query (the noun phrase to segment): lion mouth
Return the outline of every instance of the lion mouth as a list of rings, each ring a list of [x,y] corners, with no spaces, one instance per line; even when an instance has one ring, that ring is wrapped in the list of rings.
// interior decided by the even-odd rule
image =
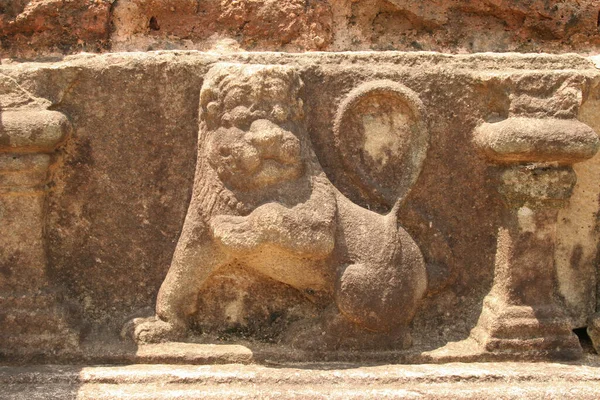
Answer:
[[[271,158],[267,158],[262,161],[260,165],[250,178],[256,186],[267,186],[273,184],[296,179],[302,174],[302,166],[300,161],[293,163],[288,160],[284,160]]]

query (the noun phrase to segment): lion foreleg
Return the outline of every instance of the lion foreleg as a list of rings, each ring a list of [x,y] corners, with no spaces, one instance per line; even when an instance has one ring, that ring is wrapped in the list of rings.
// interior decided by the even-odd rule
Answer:
[[[298,255],[313,258],[322,258],[330,255],[335,245],[336,219],[337,206],[335,196],[330,183],[323,177],[315,177],[311,194],[308,200],[293,207],[289,208],[277,203],[269,203],[257,208],[249,217],[262,233],[264,242],[278,246]]]
[[[148,319],[137,319],[133,321],[132,335],[137,342],[162,342],[180,339],[187,334],[189,327],[189,317],[197,311],[197,301],[199,292],[206,280],[214,270],[228,263],[231,258],[225,253],[209,238],[196,238],[184,233],[180,239],[169,271],[159,290],[156,305],[156,316]]]

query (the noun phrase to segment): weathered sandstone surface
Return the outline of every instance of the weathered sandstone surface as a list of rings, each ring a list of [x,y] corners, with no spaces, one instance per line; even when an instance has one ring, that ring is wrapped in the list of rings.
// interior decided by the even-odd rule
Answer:
[[[10,128],[10,113],[50,109],[68,118],[71,127],[56,149],[33,147],[25,153],[50,152],[50,174],[39,215],[7,196],[3,215],[7,238],[19,228],[21,237],[4,250],[2,277],[9,307],[24,307],[14,301],[29,286],[57,293],[38,299],[36,304],[63,304],[52,317],[40,321],[39,309],[29,311],[32,325],[64,326],[58,332],[78,332],[82,345],[62,349],[70,357],[96,357],[114,350],[113,359],[128,357],[118,337],[129,319],[153,314],[157,293],[169,269],[182,231],[197,235],[185,248],[213,237],[236,246],[255,246],[252,227],[241,242],[230,242],[227,225],[213,225],[209,234],[188,206],[195,195],[202,202],[217,187],[193,191],[196,165],[218,168],[209,154],[202,152],[204,128],[199,128],[199,98],[208,73],[221,65],[248,66],[248,72],[233,74],[232,89],[254,75],[252,64],[288,65],[302,83],[302,117],[296,128],[311,140],[302,139],[302,158],[311,159],[330,183],[340,211],[348,200],[372,214],[343,211],[374,221],[395,208],[400,225],[415,242],[425,264],[427,286],[422,298],[410,283],[401,304],[418,301],[418,309],[393,312],[415,317],[410,324],[411,341],[395,345],[381,339],[368,341],[400,350],[412,360],[452,342],[468,340],[474,327],[495,331],[496,319],[548,321],[548,332],[560,332],[577,348],[571,329],[588,327],[588,319],[596,310],[596,269],[597,157],[572,165],[593,155],[597,148],[597,106],[599,73],[592,59],[578,56],[524,55],[476,55],[454,56],[428,53],[226,54],[187,52],[152,52],[76,56],[54,63],[10,63],[0,68],[4,80],[4,125]],[[274,345],[308,331],[302,341],[309,344],[333,296],[346,317],[350,311],[324,275],[323,290],[266,274],[249,260],[216,268],[202,285],[175,287],[167,290],[194,290],[198,299],[190,328],[201,335],[192,340],[215,343],[243,339]],[[254,131],[249,121],[241,125],[251,143],[264,143],[267,158],[274,157],[274,128]],[[422,158],[405,158],[403,150],[426,132],[429,139]],[[432,359],[477,358],[477,340],[467,350],[447,350]],[[505,267],[498,249],[513,237],[522,247]],[[295,268],[308,268],[321,274],[332,261],[295,267],[291,259],[279,262],[302,279]],[[10,146],[19,131],[12,128],[4,155],[19,161],[21,150]],[[245,115],[240,107],[218,113],[225,121]],[[307,259],[319,260],[328,245],[305,250]],[[361,357],[357,340],[341,358]],[[495,307],[505,302],[516,308],[500,318]],[[10,336],[33,329],[16,320]],[[536,317],[521,307],[544,307],[553,306]],[[535,351],[509,352],[510,357],[535,357]],[[313,358],[310,346],[291,358]],[[44,236],[32,236],[31,223],[40,224]],[[373,247],[368,229],[359,243]],[[359,232],[362,227],[351,216],[349,228]],[[46,242],[34,258],[28,248]],[[33,271],[41,271],[38,284],[30,281]],[[4,185],[9,192],[19,183],[13,179]],[[241,191],[237,201],[255,201]],[[325,212],[328,206],[323,200],[314,212]],[[227,201],[210,209],[228,210]],[[414,258],[406,272],[419,269]],[[519,228],[512,233],[513,211]],[[482,330],[478,328],[474,337],[483,342]],[[520,335],[532,328],[514,327]],[[259,187],[260,196],[275,196]],[[302,224],[313,226],[308,213]],[[241,219],[250,212],[238,207]],[[37,215],[32,223],[22,216]],[[243,179],[235,187],[251,184]],[[257,260],[270,260],[269,252]],[[333,243],[345,243],[338,235]],[[17,344],[9,352],[20,353]],[[13,260],[20,259],[31,271]],[[343,157],[355,157],[351,164]]]
[[[191,49],[313,51],[382,50],[466,52],[502,51],[537,52],[571,52],[586,53],[597,52],[600,47],[599,8],[596,0],[563,1],[551,0],[506,1],[440,0],[422,2],[403,0],[201,0],[3,0],[0,4],[0,41],[3,55],[28,58],[76,53],[80,51],[99,52],[124,50]]]
[[[260,398],[266,390],[281,398],[598,398],[600,335],[600,184],[600,9],[599,1],[391,0],[0,0],[0,363],[0,398]]]
[[[198,399],[262,399],[269,395],[284,399],[308,398],[313,399],[481,399],[488,398],[511,399],[596,399],[600,393],[598,366],[592,363],[573,365],[538,363],[483,363],[465,364],[456,363],[443,365],[376,366],[340,365],[338,369],[322,368],[312,365],[279,366],[275,367],[228,365],[219,366],[157,365],[79,367],[65,366],[47,366],[12,368],[0,367],[0,382],[5,400],[34,399],[171,399],[175,398]]]

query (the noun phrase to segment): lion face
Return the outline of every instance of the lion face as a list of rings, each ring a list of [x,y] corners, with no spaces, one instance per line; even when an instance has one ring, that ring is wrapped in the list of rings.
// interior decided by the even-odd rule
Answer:
[[[205,127],[208,131],[206,147],[206,155],[209,163],[224,184],[232,189],[244,191],[255,190],[298,178],[303,174],[302,145],[300,137],[304,133],[302,101],[297,95],[301,82],[295,74],[279,66],[238,66],[243,69],[216,81],[201,94]]]
[[[268,119],[257,119],[245,130],[235,127],[226,128],[222,127],[213,132],[208,144],[208,160],[212,167],[216,170],[219,177],[225,184],[236,189],[258,189],[281,182],[298,178],[302,171],[302,162],[300,152],[300,142],[296,135]]]

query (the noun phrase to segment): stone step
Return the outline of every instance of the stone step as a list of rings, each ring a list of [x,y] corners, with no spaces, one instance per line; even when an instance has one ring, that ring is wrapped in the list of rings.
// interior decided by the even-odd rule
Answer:
[[[52,385],[43,389],[38,388],[25,394],[19,388],[9,388],[5,395],[5,399],[23,399],[38,400],[57,399],[100,400],[133,399],[137,400],[206,399],[359,399],[484,399],[492,398],[503,399],[597,399],[600,391],[589,384],[575,383],[559,387],[550,387],[546,384],[529,384],[525,387],[516,386],[509,384],[484,384],[476,384],[416,385],[408,387],[386,386],[376,387],[370,386],[317,386],[297,387],[288,385],[260,386],[207,386],[197,387],[193,385],[124,385],[87,385],[79,389],[72,389]]]
[[[171,365],[88,366],[60,366],[0,367],[0,386],[4,389],[0,398],[9,400],[26,399],[208,399],[267,398],[288,399],[343,399],[374,398],[381,399],[410,398],[429,399],[479,399],[483,398],[514,399],[540,398],[559,399],[595,399],[600,397],[600,365],[590,358],[580,364],[539,363],[455,363],[436,365],[393,365],[363,366],[327,363],[266,366],[233,364],[213,366]]]

